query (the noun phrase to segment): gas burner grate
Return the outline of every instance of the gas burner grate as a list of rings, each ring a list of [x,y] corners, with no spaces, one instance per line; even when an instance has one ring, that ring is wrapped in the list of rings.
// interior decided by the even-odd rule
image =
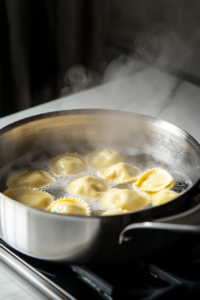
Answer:
[[[26,256],[14,250],[2,241],[1,243],[27,263],[37,270],[74,297],[79,300],[85,299],[90,300],[97,300],[104,299],[108,300],[135,299],[149,300],[158,299],[166,299],[178,297],[196,299],[200,299],[200,261],[189,259],[194,251],[200,259],[200,246],[197,245],[198,237],[195,243],[192,239],[189,247],[185,247],[185,251],[181,253],[177,248],[182,246],[180,240],[178,247],[174,247],[174,251],[169,250],[157,256],[152,257],[147,261],[118,265],[86,265],[82,266],[72,265],[66,265],[43,261]],[[180,254],[178,258],[178,253]]]

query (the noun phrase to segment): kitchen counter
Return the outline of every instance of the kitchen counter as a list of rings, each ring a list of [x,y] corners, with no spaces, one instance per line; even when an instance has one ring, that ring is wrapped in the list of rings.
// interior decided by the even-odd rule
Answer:
[[[0,267],[0,299],[5,300],[5,299],[8,300],[31,300],[36,299],[29,294],[19,285],[18,286],[18,281],[16,284],[16,278],[11,277],[13,278],[7,277],[11,274],[7,274],[7,272],[4,273],[1,269],[1,264]]]
[[[180,127],[189,133],[200,142],[200,87],[157,70],[153,69],[147,69],[131,76],[102,85],[96,88],[94,88],[37,106],[0,119],[0,126],[1,128],[13,122],[30,116],[48,112],[71,109],[92,108],[114,109],[139,113],[162,119]],[[36,299],[33,294],[29,295],[17,285],[13,278],[9,278],[9,274],[5,274],[0,266],[0,299],[14,300],[19,299]]]
[[[162,72],[155,69],[147,69],[129,77],[107,84],[65,97],[31,108],[0,119],[0,127],[4,127],[8,124],[33,115],[60,110],[87,108],[98,108],[113,109],[134,112],[148,115],[162,119],[180,127],[188,132],[200,142],[200,119],[199,115],[200,111],[200,87]]]

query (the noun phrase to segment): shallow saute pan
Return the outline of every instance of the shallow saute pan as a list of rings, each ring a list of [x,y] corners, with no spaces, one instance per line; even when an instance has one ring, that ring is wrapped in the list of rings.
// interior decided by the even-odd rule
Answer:
[[[96,216],[89,217],[70,215],[55,214],[29,207],[0,194],[0,227],[2,239],[14,248],[28,255],[42,259],[72,263],[108,262],[115,263],[130,261],[150,255],[171,244],[179,238],[180,234],[175,231],[162,230],[162,228],[154,230],[132,230],[131,241],[120,244],[119,241],[128,241],[129,237],[126,238],[126,233],[132,229],[128,228],[122,235],[122,230],[130,224],[141,223],[178,214],[189,208],[192,198],[196,195],[200,177],[199,171],[200,161],[200,146],[190,135],[175,126],[161,120],[138,114],[117,111],[103,110],[69,110],[65,111],[44,114],[25,119],[14,123],[0,130],[0,169],[12,161],[28,152],[41,150],[60,145],[75,145],[80,146],[90,144],[103,143],[112,149],[112,145],[120,145],[132,147],[165,160],[173,161],[175,167],[180,167],[192,182],[192,187],[177,198],[166,204],[123,215],[102,217]],[[198,222],[198,218],[194,218],[194,225]],[[170,217],[164,223],[170,223]],[[189,221],[192,226],[192,216]],[[185,224],[188,221],[184,219]]]

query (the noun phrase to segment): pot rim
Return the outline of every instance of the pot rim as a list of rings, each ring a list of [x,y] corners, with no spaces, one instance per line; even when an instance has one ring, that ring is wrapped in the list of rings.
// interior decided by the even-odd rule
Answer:
[[[181,137],[183,137],[190,141],[190,142],[195,148],[198,153],[200,161],[200,145],[195,138],[186,131],[177,126],[170,123],[161,119],[142,114],[137,113],[118,110],[106,109],[72,109],[74,110],[68,109],[70,110],[63,110],[39,114],[16,121],[0,129],[0,136],[6,132],[21,125],[35,121],[39,119],[46,119],[46,118],[78,114],[92,114],[101,115],[99,114],[108,115],[116,115],[120,116],[120,115],[129,117],[133,117],[137,119],[141,119],[151,121],[154,123],[158,123],[162,127],[169,128],[173,129],[173,131],[181,133]],[[153,206],[144,209],[138,210],[134,212],[130,212],[126,214],[105,216],[100,216],[94,215],[90,216],[80,215],[67,214],[67,215],[55,213],[50,213],[52,217],[59,218],[64,218],[68,217],[73,218],[89,218],[93,220],[106,219],[106,220],[116,218],[125,218],[130,215],[135,215],[139,212],[146,210],[150,211],[154,210],[158,210],[160,206]],[[188,194],[200,184],[200,173],[199,177],[189,189],[173,200],[169,202],[161,205],[166,207],[173,201],[179,199],[184,196]],[[45,210],[40,210],[40,209],[28,206],[19,202],[16,204],[22,206],[29,210],[37,212],[42,214],[47,213],[49,214],[49,212]],[[6,196],[0,192],[1,197],[5,198],[7,202],[8,201],[12,202],[17,201]]]

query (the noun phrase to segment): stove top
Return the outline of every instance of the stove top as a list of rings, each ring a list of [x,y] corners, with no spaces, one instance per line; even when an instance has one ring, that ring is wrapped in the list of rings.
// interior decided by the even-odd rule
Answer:
[[[108,300],[123,299],[141,299],[145,300],[160,299],[169,299],[169,297],[183,296],[185,298],[200,299],[200,237],[197,235],[187,235],[187,244],[184,239],[175,245],[156,256],[151,257],[147,260],[121,265],[66,265],[43,261],[29,257],[13,249],[1,240],[0,243],[16,255],[16,259],[20,258],[38,271],[38,274],[43,275],[63,290],[67,292],[70,300],[70,295],[72,295],[71,299],[81,299],[93,300],[104,299]]]

